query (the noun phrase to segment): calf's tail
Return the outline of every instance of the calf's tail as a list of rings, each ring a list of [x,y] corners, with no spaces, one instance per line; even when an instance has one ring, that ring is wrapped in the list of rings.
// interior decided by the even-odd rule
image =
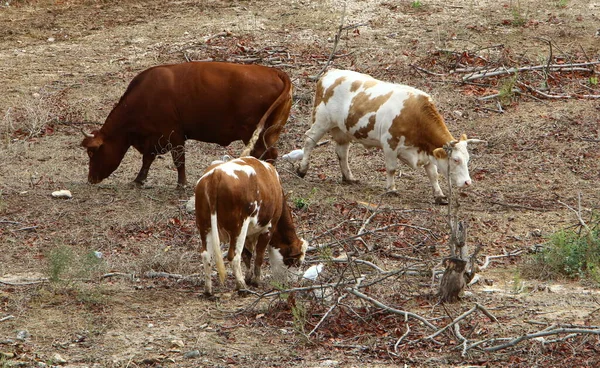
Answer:
[[[225,282],[226,272],[220,245],[219,233],[217,217],[216,211],[211,217],[211,228],[210,235],[212,239],[211,244],[212,249],[209,251],[214,255],[216,267],[221,285]]]

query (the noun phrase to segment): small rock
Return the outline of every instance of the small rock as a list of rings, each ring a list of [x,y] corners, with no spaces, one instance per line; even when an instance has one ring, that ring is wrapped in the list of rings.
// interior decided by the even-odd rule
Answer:
[[[18,331],[16,337],[19,340],[24,340],[31,336],[27,330],[20,330],[22,331]]]
[[[61,365],[67,363],[67,360],[60,355],[59,353],[55,353],[51,358],[52,362]]]
[[[197,358],[201,355],[200,354],[199,350],[191,350],[193,351],[189,351],[184,354],[184,358],[189,359]]]
[[[195,213],[195,196],[192,196],[186,203],[185,208],[187,212],[191,214]]]
[[[541,237],[542,233],[543,232],[539,229],[535,229],[531,231],[531,236],[534,237]]]
[[[54,37],[50,37],[46,40],[49,42],[54,42],[55,40],[55,38]]]
[[[148,323],[147,327],[149,328],[153,328],[155,326],[151,323]]]
[[[11,359],[15,357],[15,354],[11,352],[0,352],[0,358]]]
[[[172,347],[174,347],[183,348],[185,345],[183,341],[181,340],[173,340],[170,342]]]
[[[65,198],[69,199],[72,198],[72,195],[70,191],[68,190],[58,190],[60,191],[55,191],[51,193],[52,197],[57,198]]]
[[[323,367],[335,367],[339,366],[340,363],[338,361],[334,360],[325,360],[321,362],[320,366]]]

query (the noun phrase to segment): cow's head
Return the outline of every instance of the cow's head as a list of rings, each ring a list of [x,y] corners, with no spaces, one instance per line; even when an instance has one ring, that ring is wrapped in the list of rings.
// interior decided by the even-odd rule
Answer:
[[[283,261],[286,266],[291,267],[298,267],[304,262],[305,256],[306,251],[308,247],[308,242],[304,239],[297,239],[295,244],[290,248],[295,250],[284,256]]]
[[[447,177],[449,171],[452,184],[458,187],[470,186],[472,183],[469,172],[468,165],[470,157],[467,148],[468,143],[479,143],[486,142],[478,139],[467,139],[467,135],[463,134],[459,141],[454,141],[447,143],[449,150],[442,148],[438,148],[433,151],[433,154],[437,161],[437,166],[440,172]],[[450,157],[448,157],[448,152],[450,152]]]
[[[117,139],[105,139],[104,135],[98,131],[94,131],[91,133],[87,133],[82,130],[84,137],[81,146],[87,149],[87,153],[90,159],[89,163],[88,182],[92,184],[97,184],[107,177],[116,170],[124,156],[128,147]]]

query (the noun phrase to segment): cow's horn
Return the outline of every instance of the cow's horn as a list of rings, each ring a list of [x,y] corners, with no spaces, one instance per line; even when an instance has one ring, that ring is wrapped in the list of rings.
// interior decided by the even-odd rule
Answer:
[[[467,144],[472,143],[487,143],[487,141],[478,139],[467,139],[466,142]]]
[[[454,147],[458,142],[454,140],[449,142],[450,147]]]
[[[82,127],[81,131],[84,136],[88,138],[94,138],[94,135],[90,133],[85,132]]]

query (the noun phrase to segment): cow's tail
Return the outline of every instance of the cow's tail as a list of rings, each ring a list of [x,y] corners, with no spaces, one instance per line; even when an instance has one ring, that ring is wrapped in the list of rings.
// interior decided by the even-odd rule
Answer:
[[[214,213],[211,213],[210,219],[211,225],[210,223],[211,229],[209,235],[211,239],[210,243],[211,249],[208,250],[214,257],[218,275],[221,285],[225,282],[226,272],[220,245],[219,229],[218,224],[218,210],[217,212],[218,204],[217,191],[218,185],[211,185],[208,190],[207,197]],[[218,176],[214,172],[213,174],[218,181]]]
[[[260,134],[263,130],[266,122],[273,112],[277,109],[288,100],[292,100],[292,86],[291,82],[289,78],[285,73],[281,71],[276,69],[277,73],[280,78],[284,83],[283,91],[264,114],[258,124],[251,138],[248,143],[245,147],[241,154],[241,157],[247,156],[251,153],[259,138]],[[265,142],[265,148],[267,151],[270,147],[266,147],[266,143]],[[286,123],[284,121],[282,125]],[[285,118],[287,119],[287,115]]]

